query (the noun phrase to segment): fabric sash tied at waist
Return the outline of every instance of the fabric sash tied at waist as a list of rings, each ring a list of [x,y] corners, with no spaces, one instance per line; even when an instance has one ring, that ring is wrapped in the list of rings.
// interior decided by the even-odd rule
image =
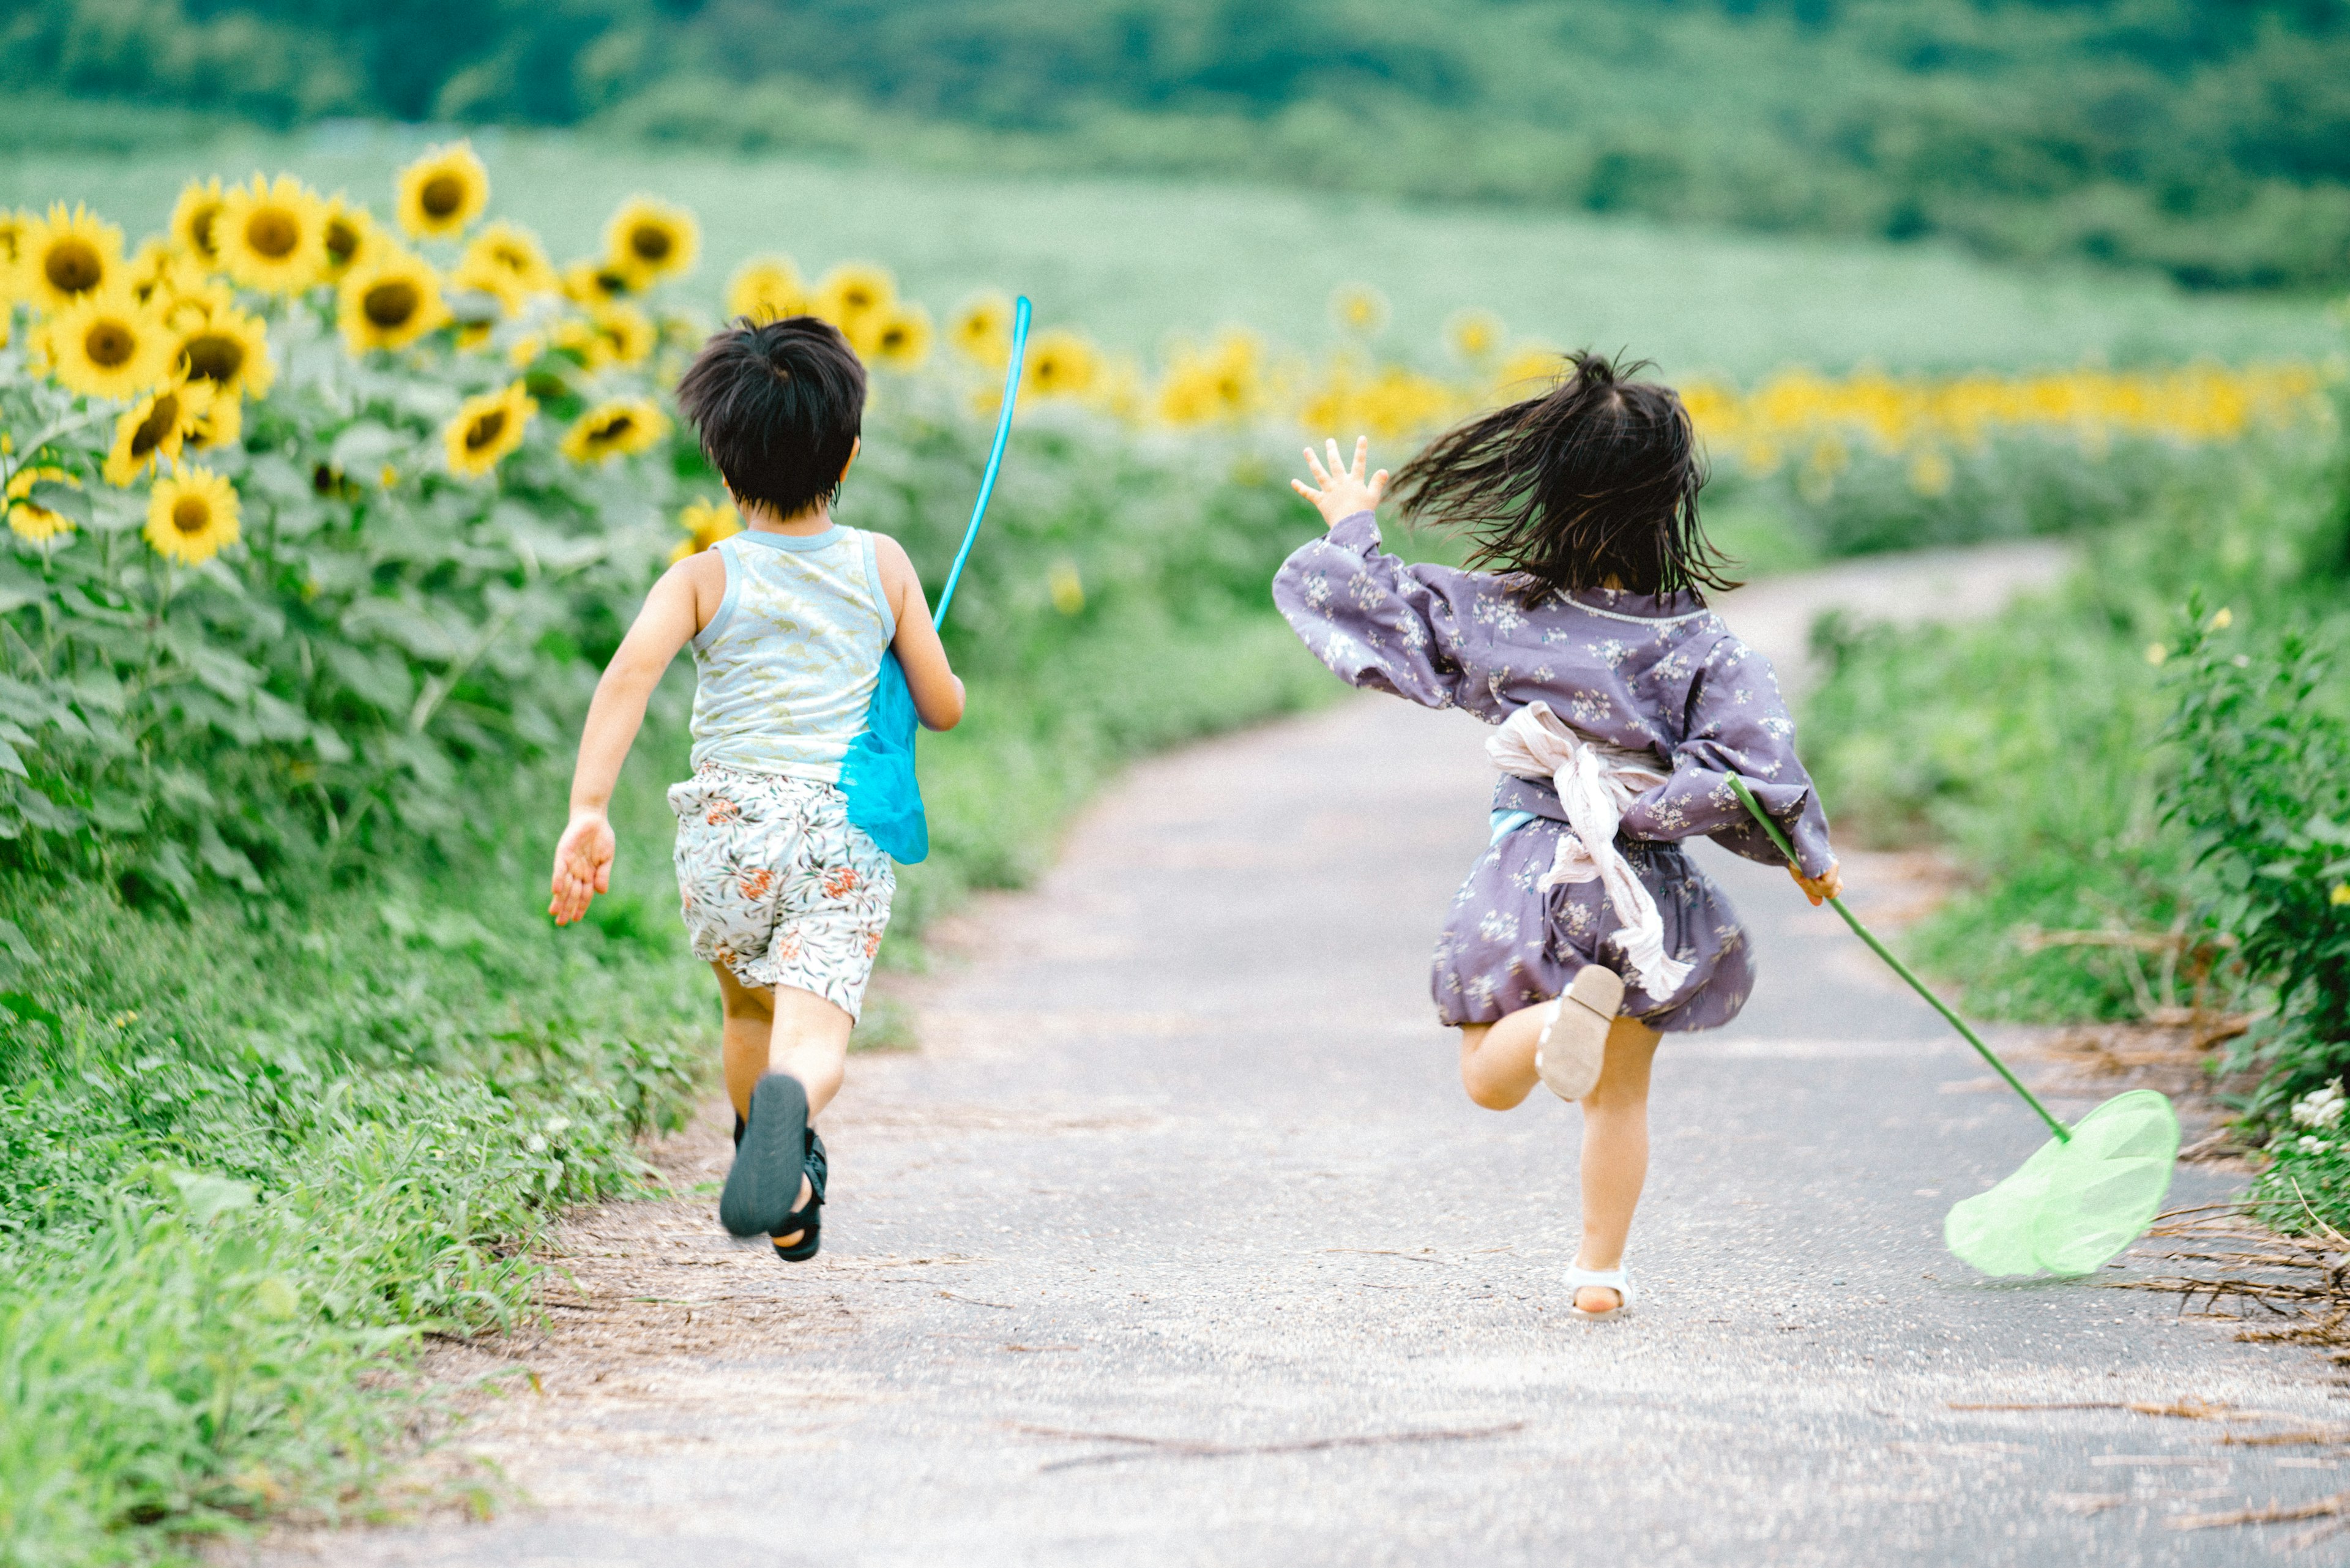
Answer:
[[[1544,892],[1556,885],[1600,882],[1621,923],[1617,940],[1628,970],[1651,998],[1661,1001],[1677,993],[1692,968],[1666,952],[1661,913],[1615,842],[1622,815],[1636,796],[1669,780],[1651,754],[1626,751],[1578,734],[1544,702],[1537,700],[1514,711],[1485,742],[1489,758],[1503,774],[1551,784],[1555,790],[1571,831],[1560,833],[1552,867],[1537,885]]]

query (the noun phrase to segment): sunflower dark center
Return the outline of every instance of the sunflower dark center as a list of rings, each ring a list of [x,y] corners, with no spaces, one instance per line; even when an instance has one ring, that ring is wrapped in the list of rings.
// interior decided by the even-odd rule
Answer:
[[[130,450],[132,458],[141,461],[162,445],[181,422],[181,406],[175,394],[164,394],[157,398],[148,416],[133,431]]]
[[[94,244],[77,237],[68,237],[52,244],[44,259],[44,275],[50,285],[63,293],[77,294],[87,292],[96,287],[103,275],[103,260]]]
[[[200,496],[187,495],[176,500],[170,517],[173,527],[182,535],[194,535],[205,532],[211,522],[212,515],[209,503]]]
[[[468,426],[463,437],[463,443],[468,451],[477,452],[491,445],[500,438],[507,427],[509,417],[507,410],[502,408],[481,414]]]
[[[85,335],[84,350],[92,363],[108,369],[117,369],[131,360],[137,352],[137,339],[132,331],[120,321],[101,320],[93,324]]]
[[[392,329],[405,326],[414,317],[421,305],[421,292],[414,283],[402,279],[392,279],[375,284],[365,291],[362,301],[363,313],[369,323],[380,328]]]
[[[324,244],[330,257],[338,266],[348,265],[359,248],[360,237],[357,227],[345,219],[338,218],[328,221],[324,234]]]
[[[625,438],[634,429],[633,416],[624,414],[614,417],[605,423],[598,434],[598,440],[604,442],[616,442]]]
[[[427,179],[420,193],[420,202],[426,213],[436,219],[447,219],[460,211],[464,203],[467,192],[466,182],[454,173],[441,173]]]
[[[281,209],[266,208],[254,213],[245,223],[245,240],[253,250],[272,261],[282,261],[296,249],[300,242],[300,230],[294,215]]]
[[[195,247],[208,259],[216,257],[216,247],[213,233],[214,224],[221,210],[220,204],[216,203],[203,208],[192,215],[190,225],[190,236]]]
[[[224,335],[207,333],[191,338],[182,350],[189,364],[191,376],[225,385],[235,379],[241,371],[245,354],[244,347],[238,339]]]
[[[635,227],[630,234],[630,248],[635,255],[649,264],[658,264],[667,260],[672,254],[675,245],[673,236],[663,227],[652,224],[644,224]]]

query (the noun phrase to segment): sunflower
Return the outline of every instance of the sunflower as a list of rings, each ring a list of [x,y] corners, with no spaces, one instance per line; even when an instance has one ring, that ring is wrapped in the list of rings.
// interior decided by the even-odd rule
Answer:
[[[373,216],[365,207],[353,203],[339,192],[326,202],[322,236],[326,254],[321,272],[325,281],[338,283],[353,266],[369,258],[385,242]]]
[[[567,265],[561,273],[563,293],[575,303],[589,305],[622,298],[637,291],[640,280],[638,276],[608,262],[579,260]]]
[[[169,375],[174,362],[172,336],[158,315],[142,307],[123,284],[83,296],[58,312],[46,327],[47,349],[55,379],[72,392],[93,397],[127,400],[140,394]]]
[[[25,297],[39,310],[56,311],[93,294],[114,280],[122,268],[122,233],[118,226],[104,222],[78,203],[70,212],[59,202],[52,205],[45,218],[35,219],[26,226],[21,242],[19,274]]]
[[[723,539],[743,532],[743,525],[734,507],[729,503],[714,501],[693,501],[681,509],[678,520],[690,537],[677,545],[670,557],[672,564],[711,547]]]
[[[268,182],[257,172],[248,183],[229,189],[213,227],[224,268],[237,284],[257,290],[280,294],[297,294],[321,281],[326,268],[326,204],[316,193],[288,174]]]
[[[1376,337],[1386,326],[1390,314],[1388,301],[1380,291],[1368,284],[1347,284],[1336,288],[1330,296],[1329,306],[1332,320],[1346,333],[1366,338]]]
[[[777,254],[754,257],[734,273],[728,285],[724,302],[729,318],[747,318],[755,325],[807,313],[809,303],[806,288],[792,258]]]
[[[873,358],[896,369],[910,371],[919,368],[928,357],[934,334],[931,316],[920,305],[909,303],[898,306],[879,319],[872,331]]]
[[[29,499],[33,489],[40,483],[64,483],[75,489],[82,488],[80,479],[54,465],[20,467],[5,486],[6,525],[20,537],[38,544],[73,533],[73,524],[67,517]]]
[[[885,268],[866,264],[845,264],[832,269],[817,285],[810,312],[837,327],[860,354],[868,354],[872,328],[897,302],[896,281]]]
[[[508,314],[517,311],[531,296],[556,293],[562,284],[537,237],[522,226],[502,220],[489,224],[471,241],[450,279],[453,284],[492,295]]]
[[[593,372],[612,363],[614,342],[600,331],[595,322],[580,317],[566,317],[556,323],[551,335],[552,347],[557,350],[566,352],[584,369]]]
[[[17,275],[28,230],[33,221],[32,215],[21,210],[0,208],[0,306],[4,306],[16,297],[18,284]]]
[[[237,309],[224,291],[196,302],[184,301],[171,319],[178,335],[172,363],[184,364],[189,379],[209,382],[221,398],[232,402],[246,395],[265,397],[274,380],[274,368],[269,358],[265,323],[259,317]]]
[[[636,196],[624,202],[612,217],[607,231],[607,265],[642,280],[639,287],[669,275],[690,270],[697,256],[700,240],[698,223],[689,212],[645,196]]]
[[[206,182],[191,181],[181,192],[169,223],[169,234],[207,271],[221,266],[222,257],[215,225],[226,200],[219,179],[215,177]]]
[[[338,285],[337,316],[347,347],[355,355],[371,348],[398,349],[442,325],[447,317],[436,272],[420,257],[396,247],[387,245],[382,252],[355,266]]]
[[[200,269],[172,242],[162,236],[149,236],[141,244],[126,266],[124,277],[133,297],[142,305],[162,312],[183,293],[199,291],[202,286]]]
[[[189,566],[199,566],[238,540],[238,499],[233,485],[224,478],[201,466],[190,465],[157,481],[151,493],[144,537],[159,554]]]
[[[1445,322],[1444,334],[1447,346],[1458,358],[1471,363],[1482,361],[1501,348],[1505,337],[1505,328],[1500,317],[1490,310],[1465,309],[1453,313]]]
[[[102,471],[107,483],[128,488],[151,463],[180,458],[185,439],[196,431],[199,420],[207,412],[216,394],[211,383],[178,377],[142,399],[117,419],[115,438]]]
[[[398,178],[396,209],[400,225],[413,237],[446,238],[457,235],[485,209],[490,192],[486,169],[465,140],[452,144],[435,147],[401,171]]]
[[[242,399],[215,393],[204,410],[195,419],[187,440],[187,444],[200,451],[236,446],[242,437]]]
[[[659,331],[652,320],[639,307],[624,301],[589,308],[588,315],[597,335],[607,344],[611,358],[626,366],[641,363],[650,356],[659,340]]]
[[[467,399],[442,432],[449,469],[463,477],[481,477],[521,445],[528,424],[537,409],[520,380],[499,390]]]
[[[668,421],[656,404],[646,399],[624,399],[599,404],[582,414],[562,439],[562,453],[578,463],[599,463],[614,456],[644,451],[667,432]]]
[[[1067,329],[1051,329],[1038,335],[1028,346],[1024,370],[1024,386],[1038,397],[1080,396],[1091,389],[1098,366],[1098,354],[1091,341]]]
[[[1014,303],[1002,294],[987,293],[972,296],[959,306],[949,326],[949,335],[956,348],[972,360],[990,369],[1001,369],[1009,362]]]

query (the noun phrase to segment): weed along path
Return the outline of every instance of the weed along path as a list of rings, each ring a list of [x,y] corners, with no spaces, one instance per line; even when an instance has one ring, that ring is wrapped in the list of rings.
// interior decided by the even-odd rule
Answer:
[[[2201,1563],[2268,1561],[2290,1527],[2183,1531],[2180,1517],[2331,1495],[2349,1483],[2301,1449],[2221,1445],[2222,1423],[2133,1412],[2189,1399],[2320,1420],[2336,1407],[2294,1353],[2243,1345],[2165,1296],[2113,1288],[2137,1263],[2085,1282],[1986,1283],[1939,1249],[1944,1209],[2012,1169],[2040,1140],[2021,1106],[1978,1091],[1981,1065],[1779,873],[1707,853],[1757,935],[1763,981],[1733,1028],[1669,1042],[1659,1059],[1654,1173],[1631,1259],[1646,1295],[1629,1320],[1595,1326],[1572,1318],[1555,1282],[1574,1247],[1577,1116],[1541,1094],[1506,1116],[1471,1107],[1423,992],[1427,950],[1445,903],[1482,844],[1489,778],[1475,722],[1367,700],[1139,765],[1088,812],[1040,888],[978,904],[949,936],[950,961],[916,990],[924,1049],[858,1060],[827,1127],[837,1186],[820,1260],[788,1269],[723,1238],[708,1195],[610,1207],[571,1224],[549,1329],[459,1371],[528,1366],[451,1446],[491,1459],[530,1500],[495,1517],[275,1542],[270,1561],[446,1564],[1111,1563]],[[666,1155],[681,1189],[720,1174],[725,1144],[716,1113]],[[1914,895],[1890,863],[1854,857],[1860,912],[1888,917]],[[2187,1168],[2178,1201],[2220,1197],[2231,1179]]]

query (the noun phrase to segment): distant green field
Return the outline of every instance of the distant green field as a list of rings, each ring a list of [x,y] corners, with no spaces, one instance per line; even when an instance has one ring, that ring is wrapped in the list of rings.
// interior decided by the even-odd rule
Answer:
[[[1045,321],[1081,324],[1114,346],[1149,350],[1168,334],[1243,324],[1283,343],[1311,346],[1329,337],[1325,302],[1340,282],[1374,283],[1395,306],[1381,349],[1405,358],[1433,359],[1442,318],[1463,305],[1497,309],[1514,332],[1566,347],[1628,348],[1676,374],[1711,370],[1747,379],[1794,361],[1834,371],[1868,361],[1909,369],[2317,357],[2334,340],[2314,303],[2187,295],[2158,280],[2081,271],[2003,269],[1930,248],[1736,235],[1490,209],[1430,209],[1360,197],[1146,182],[988,178],[648,151],[570,136],[492,133],[476,139],[494,178],[494,211],[535,225],[561,256],[598,247],[602,219],[622,196],[650,191],[692,207],[704,224],[705,256],[689,287],[713,297],[732,266],[755,251],[784,249],[812,272],[848,257],[885,262],[913,296],[942,309],[980,286],[1029,291]],[[137,234],[159,225],[188,175],[285,168],[388,209],[391,171],[424,141],[414,131],[338,124],[288,140],[245,139],[129,160],[33,154],[0,167],[0,202],[84,199]]]

